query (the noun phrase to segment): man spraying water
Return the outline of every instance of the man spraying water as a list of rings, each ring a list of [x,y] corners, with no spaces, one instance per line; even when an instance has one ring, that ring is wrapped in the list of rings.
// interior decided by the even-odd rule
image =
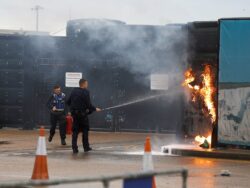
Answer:
[[[89,91],[87,90],[88,86],[88,81],[84,79],[80,79],[79,82],[79,86],[78,88],[74,88],[68,100],[67,99],[67,104],[70,106],[70,110],[73,118],[73,128],[72,141],[72,145],[73,153],[78,153],[77,139],[79,133],[82,129],[82,142],[85,153],[93,149],[89,146],[89,124],[88,115],[94,112],[94,111],[99,112],[102,110],[93,106],[91,102]]]

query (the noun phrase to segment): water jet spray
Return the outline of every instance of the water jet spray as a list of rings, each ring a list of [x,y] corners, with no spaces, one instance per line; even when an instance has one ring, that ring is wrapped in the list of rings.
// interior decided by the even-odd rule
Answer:
[[[130,105],[137,103],[143,102],[148,100],[160,97],[166,95],[166,93],[164,94],[160,94],[151,96],[145,97],[144,98],[131,101],[121,104],[109,107],[102,109],[102,111],[113,109],[122,107]]]

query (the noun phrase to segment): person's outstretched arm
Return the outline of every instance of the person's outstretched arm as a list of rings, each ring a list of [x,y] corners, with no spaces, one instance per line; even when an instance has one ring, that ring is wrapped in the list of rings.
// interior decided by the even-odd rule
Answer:
[[[89,111],[88,114],[90,114],[94,112],[95,111],[99,112],[100,111],[102,110],[100,108],[96,108],[96,107],[92,105],[90,97],[89,91],[86,91],[86,105]]]

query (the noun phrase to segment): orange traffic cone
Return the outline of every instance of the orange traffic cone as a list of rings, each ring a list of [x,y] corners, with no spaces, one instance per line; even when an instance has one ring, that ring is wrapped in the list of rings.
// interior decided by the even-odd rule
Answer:
[[[149,172],[154,170],[152,157],[151,148],[151,144],[150,137],[147,137],[146,140],[144,149],[143,164],[143,171],[145,172]],[[156,188],[155,176],[154,178],[153,176],[152,184],[152,188]]]
[[[37,146],[35,162],[33,172],[31,179],[34,180],[45,180],[49,179],[47,163],[47,155],[46,146],[45,135],[45,131],[44,127],[41,127],[39,133],[38,143]]]

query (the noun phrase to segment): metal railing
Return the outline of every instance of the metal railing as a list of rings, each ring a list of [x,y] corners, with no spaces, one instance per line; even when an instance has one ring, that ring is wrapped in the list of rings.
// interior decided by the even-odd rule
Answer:
[[[110,182],[113,181],[118,180],[131,179],[146,178],[154,176],[174,175],[178,174],[182,176],[182,188],[187,188],[187,184],[188,170],[184,169],[180,169],[181,170],[156,171],[136,173],[126,174],[125,174],[110,176],[105,176],[89,178],[68,179],[50,180],[32,180],[13,183],[4,183],[0,184],[0,188],[24,188],[30,186],[47,186],[51,185],[51,186],[63,184],[87,183],[102,182],[104,188],[109,188]]]

